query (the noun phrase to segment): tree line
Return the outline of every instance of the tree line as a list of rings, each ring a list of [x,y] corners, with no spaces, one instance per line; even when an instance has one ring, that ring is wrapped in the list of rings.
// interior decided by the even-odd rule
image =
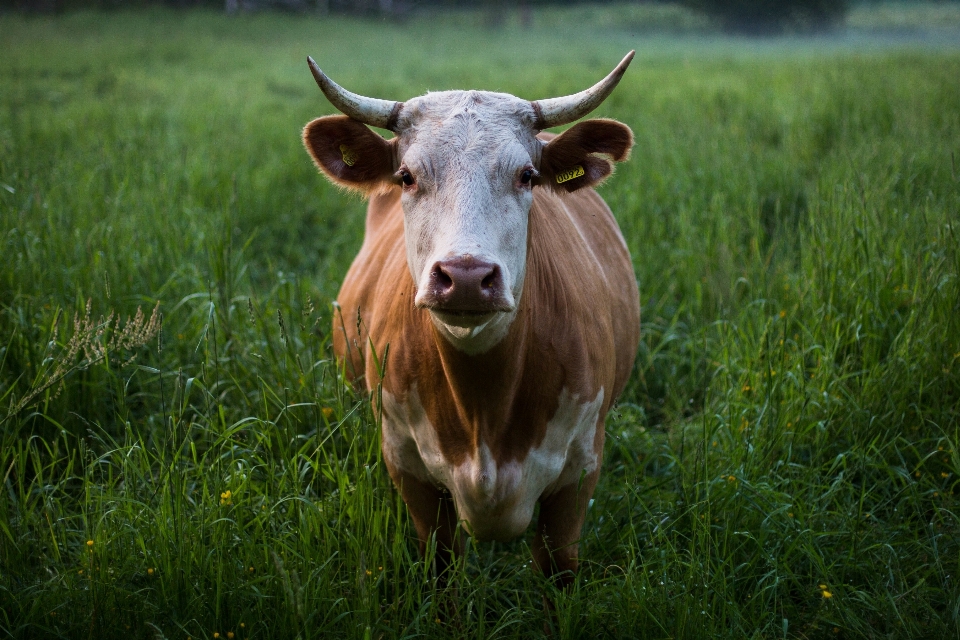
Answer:
[[[182,9],[202,7],[234,12],[273,10],[307,13],[332,13],[388,16],[401,18],[415,11],[435,8],[480,9],[488,11],[491,16],[503,15],[512,10],[526,12],[535,7],[592,3],[597,4],[612,2],[616,0],[457,0],[0,0],[0,10],[34,13],[51,13],[81,9],[117,10],[162,5]],[[697,10],[713,18],[719,26],[730,32],[753,34],[768,34],[784,32],[814,32],[827,30],[843,22],[852,0],[673,0],[678,4]],[[636,0],[654,3],[668,0]],[[498,24],[499,20],[491,20],[492,25]]]

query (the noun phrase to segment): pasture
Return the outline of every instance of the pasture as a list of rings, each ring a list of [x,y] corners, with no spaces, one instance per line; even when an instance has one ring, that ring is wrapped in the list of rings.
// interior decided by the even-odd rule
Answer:
[[[582,571],[572,591],[555,594],[559,638],[957,638],[960,629],[960,248],[960,49],[954,36],[904,42],[864,36],[748,42],[711,35],[686,14],[656,13],[674,35],[647,33],[639,17],[576,9],[490,32],[477,15],[451,14],[399,24],[338,18],[147,11],[0,19],[0,638],[528,638],[542,632],[545,583],[530,569],[529,536],[513,543],[474,543],[453,579],[458,595],[436,590],[402,503],[380,463],[377,415],[343,383],[330,354],[332,300],[362,238],[364,204],[318,176],[299,139],[304,123],[331,110],[304,61],[311,54],[332,78],[355,92],[401,101],[429,90],[483,87],[534,99],[576,92],[601,78],[632,47],[638,55],[619,87],[595,115],[627,122],[637,137],[632,156],[601,189],[631,248],[641,291],[643,336],[635,374],[608,421],[604,469],[582,536]]]

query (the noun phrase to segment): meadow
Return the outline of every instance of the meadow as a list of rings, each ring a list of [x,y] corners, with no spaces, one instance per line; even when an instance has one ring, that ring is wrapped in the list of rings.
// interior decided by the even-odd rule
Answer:
[[[314,16],[158,11],[71,14],[44,18],[0,17],[0,638],[528,638],[542,633],[544,592],[556,601],[555,638],[960,638],[960,227],[960,40],[853,36],[746,41],[705,33],[695,19],[656,8],[655,22],[674,34],[646,31],[642,15],[575,9],[490,31],[475,14],[446,14],[402,23]],[[604,470],[582,535],[582,570],[572,590],[556,594],[529,566],[530,535],[513,543],[472,543],[449,591],[437,590],[403,506],[380,461],[377,418],[367,399],[345,386],[330,349],[333,300],[362,238],[364,203],[318,176],[299,139],[308,120],[332,112],[307,71],[306,55],[351,91],[400,101],[430,90],[483,87],[534,99],[570,93],[594,83],[634,47],[638,56],[619,87],[595,115],[623,120],[637,135],[633,155],[600,190],[620,223],[633,257],[641,293],[643,337],[634,376],[608,420]]]

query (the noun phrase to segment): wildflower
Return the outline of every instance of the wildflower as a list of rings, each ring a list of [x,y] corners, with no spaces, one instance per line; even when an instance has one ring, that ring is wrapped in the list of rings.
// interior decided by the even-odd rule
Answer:
[[[744,385],[742,388],[742,392],[749,392],[751,389],[752,388],[748,385]]]
[[[732,482],[731,483],[736,481],[736,477],[733,475],[731,475],[726,478],[728,482]]]
[[[818,585],[821,590],[823,590],[827,589],[827,585],[822,583]]]
[[[325,419],[330,420],[334,417],[334,412],[333,408],[329,407],[323,407],[321,411]]]
[[[248,569],[248,571],[252,573],[253,571],[254,573],[254,567],[250,566]]]
[[[822,593],[823,598],[827,599],[832,598],[833,594],[828,590],[823,590]]]
[[[94,541],[92,540],[88,540],[86,543],[86,544],[88,547],[92,547],[94,545]]]
[[[365,572],[367,576],[371,576],[372,575],[372,571],[370,570],[366,570],[366,572]]]
[[[214,632],[213,637],[214,638],[218,638],[220,637],[220,633],[218,632]]]
[[[950,476],[949,475],[947,472],[941,472],[941,474],[940,474],[942,478],[946,478]]]
[[[788,514],[787,514],[789,518],[794,518],[794,513],[792,512],[788,512]]]
[[[150,567],[152,568],[148,568],[147,571],[148,575],[153,575],[154,573],[154,568]]]
[[[227,632],[227,638],[230,639],[234,638],[234,634],[231,630],[230,632]]]
[[[241,622],[240,625],[241,628],[245,628],[245,623]]]
[[[786,310],[782,310],[779,312],[779,316],[781,319],[785,318],[786,314]]]

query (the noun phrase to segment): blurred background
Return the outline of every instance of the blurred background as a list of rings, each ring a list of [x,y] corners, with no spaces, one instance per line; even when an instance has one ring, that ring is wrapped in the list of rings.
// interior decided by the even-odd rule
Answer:
[[[642,0],[631,2],[620,0],[413,0],[51,0],[50,0],[2,0],[0,10],[40,14],[86,9],[115,10],[162,6],[177,8],[205,8],[228,13],[270,11],[324,15],[337,14],[381,18],[393,21],[401,21],[434,14],[438,11],[474,11],[487,26],[498,28],[514,20],[524,27],[532,27],[537,14],[575,6],[608,7],[621,14],[617,25],[673,32],[723,32],[752,35],[769,35],[787,33],[815,33],[846,28],[905,31],[956,28],[954,0]]]

